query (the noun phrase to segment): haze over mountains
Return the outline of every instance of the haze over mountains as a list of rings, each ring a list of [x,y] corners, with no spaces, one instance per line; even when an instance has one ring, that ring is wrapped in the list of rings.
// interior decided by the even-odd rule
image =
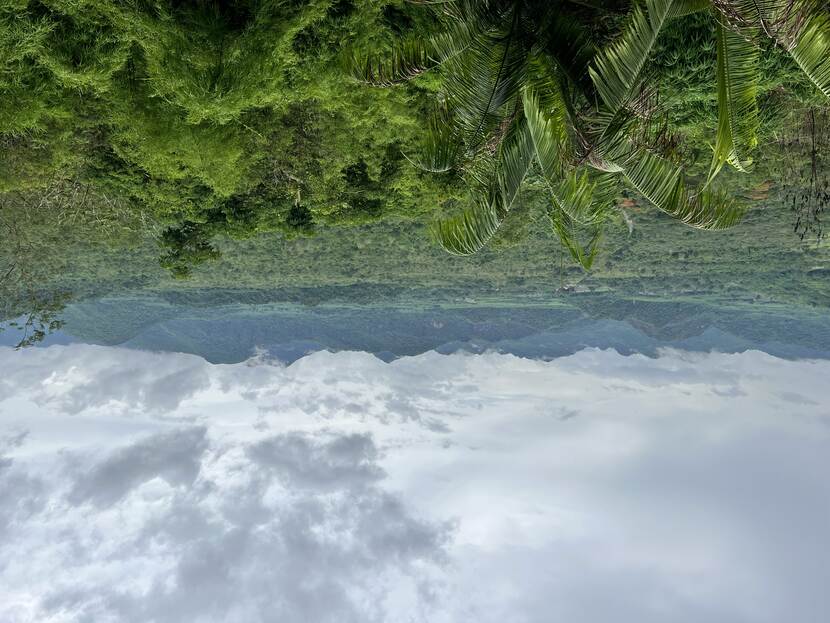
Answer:
[[[343,305],[304,306],[282,303],[250,305],[188,306],[150,298],[118,298],[89,301],[67,307],[64,330],[48,338],[45,344],[76,342],[122,346],[135,349],[196,354],[213,363],[236,363],[257,354],[289,363],[312,352],[351,350],[370,352],[387,361],[436,349],[439,353],[496,351],[534,359],[549,359],[568,355],[588,347],[612,348],[623,354],[640,353],[655,357],[659,349],[667,347],[693,351],[741,352],[756,349],[782,358],[830,358],[830,317],[811,310],[758,305],[727,307],[693,302],[623,299],[605,295],[584,295],[546,305],[455,306],[413,307],[358,307]],[[0,334],[0,343],[10,343],[11,337]]]

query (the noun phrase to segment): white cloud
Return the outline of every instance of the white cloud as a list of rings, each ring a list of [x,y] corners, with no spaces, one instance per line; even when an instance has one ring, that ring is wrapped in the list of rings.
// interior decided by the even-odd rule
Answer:
[[[417,621],[541,622],[545,621],[824,622],[830,614],[830,564],[825,560],[830,520],[830,408],[824,394],[830,361],[785,361],[757,352],[732,355],[665,352],[657,359],[591,350],[548,363],[504,355],[423,355],[386,364],[365,353],[317,353],[286,367],[259,361],[213,366],[194,356],[75,345],[17,352],[0,348],[0,621],[102,622]]]

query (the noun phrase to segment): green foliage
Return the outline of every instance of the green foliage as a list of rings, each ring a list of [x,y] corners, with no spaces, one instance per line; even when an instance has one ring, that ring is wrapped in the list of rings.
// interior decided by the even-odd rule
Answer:
[[[807,2],[803,14],[790,17],[787,24],[790,29],[789,39],[786,43],[787,50],[802,70],[825,96],[830,97],[830,16],[827,12],[826,7],[816,3]]]
[[[17,305],[25,311],[22,317],[0,324],[0,332],[7,331],[13,331],[16,335],[15,349],[26,348],[40,343],[50,334],[62,328],[65,323],[61,316],[69,299],[69,295],[65,293],[44,295],[37,292],[31,292],[29,297],[21,301],[16,301]]]
[[[483,248],[506,219],[512,203],[503,198],[503,175],[509,171],[511,179],[524,180],[531,160],[519,148],[503,146],[528,133],[530,156],[538,163],[552,200],[549,214],[554,232],[575,261],[586,269],[592,264],[603,223],[613,206],[615,180],[626,182],[662,211],[699,229],[722,229],[739,223],[745,209],[729,191],[710,188],[713,180],[726,162],[744,173],[749,167],[762,130],[759,103],[761,32],[786,49],[807,76],[823,91],[828,67],[827,43],[830,39],[830,17],[821,3],[784,0],[743,1],[717,0],[647,0],[632,3],[626,19],[600,4],[526,0],[480,1],[450,0],[439,4],[444,37],[404,43],[385,60],[352,58],[353,75],[382,87],[417,76],[438,65],[442,72],[438,109],[426,133],[424,157],[413,159],[430,172],[459,171],[473,192],[467,208],[432,227],[437,240],[452,254],[472,254]],[[678,59],[682,53],[660,49],[659,40],[678,18],[697,17],[706,10],[707,29],[692,48],[704,57],[717,49],[716,72],[718,112],[714,153],[705,185],[693,184],[683,167],[682,135],[676,135],[655,94],[655,73],[647,64],[665,65],[667,52]],[[589,229],[587,246],[577,242],[579,226]],[[688,37],[679,37],[678,44],[689,48]],[[655,117],[664,116],[655,128]]]
[[[792,58],[808,78],[826,97],[830,97],[830,14],[825,0],[713,0],[714,6],[733,29],[752,39],[759,31],[784,49]]]
[[[727,29],[719,23],[716,27],[717,39],[717,52],[718,116],[719,122],[710,177],[719,170],[727,162],[740,171],[745,172],[752,164],[751,153],[757,145],[759,121],[757,98],[758,66],[759,49],[742,35]]]
[[[268,232],[304,239],[328,228],[450,215],[433,228],[434,235],[452,253],[471,254],[487,244],[514,244],[526,227],[509,220],[538,217],[583,268],[595,261],[603,228],[621,214],[615,203],[625,183],[641,192],[663,211],[699,228],[720,228],[733,224],[741,214],[735,201],[705,184],[727,163],[747,169],[754,145],[769,139],[792,103],[812,102],[828,85],[828,17],[821,3],[783,0],[623,0],[611,3],[564,0],[451,0],[437,4],[387,0],[128,2],[115,0],[0,0],[0,194],[37,199],[64,188],[84,188],[84,199],[72,191],[76,211],[115,205],[111,229],[152,231],[161,249],[161,264],[180,277],[192,274],[196,265],[218,258],[218,237],[240,240]],[[394,89],[375,89],[350,81],[343,71],[343,59],[351,59],[351,73],[363,81],[383,85],[404,82]]]
[[[1,234],[5,244],[0,246],[0,276],[6,273],[14,256],[44,297],[71,291],[73,301],[134,295],[158,296],[166,300],[188,300],[204,306],[286,300],[429,306],[434,300],[457,306],[470,298],[480,305],[526,297],[548,304],[563,296],[582,300],[581,292],[610,292],[617,298],[639,300],[692,300],[747,305],[767,303],[825,311],[830,302],[830,245],[792,234],[796,216],[788,208],[789,201],[778,185],[760,191],[770,195],[747,215],[741,226],[711,233],[678,226],[671,218],[637,201],[627,201],[625,209],[633,223],[633,231],[620,227],[606,228],[589,272],[559,261],[570,254],[550,236],[551,224],[543,208],[546,191],[535,178],[526,182],[522,202],[511,209],[511,218],[481,252],[467,258],[450,255],[433,245],[419,223],[379,223],[351,228],[317,227],[315,236],[287,240],[280,232],[241,239],[213,236],[211,242],[222,255],[222,260],[193,266],[189,280],[177,280],[159,265],[157,237],[144,227],[145,236],[135,240],[102,223],[54,217],[56,205],[5,204],[0,212],[15,229]],[[23,280],[14,277],[0,293],[0,303],[21,302],[11,317],[25,314]],[[760,159],[751,175],[754,183],[767,179],[772,173]],[[578,242],[590,254],[591,228],[575,230]],[[99,215],[105,204],[94,205]],[[776,149],[776,164],[782,154]]]
[[[178,227],[165,230],[161,236],[160,243],[165,250],[159,261],[162,267],[168,269],[174,278],[180,279],[189,277],[193,268],[207,261],[216,259],[220,257],[220,253],[211,243],[205,229],[197,224],[187,222]]]
[[[659,35],[670,19],[676,16],[681,2],[677,0],[646,0],[645,7],[635,4],[628,21],[623,28],[621,35],[596,53],[589,71],[590,75],[597,92],[606,108],[613,114],[630,104],[635,90],[640,85],[643,69],[655,46]]]
[[[423,90],[415,85],[399,92],[356,89],[343,76],[340,62],[346,43],[384,50],[392,37],[409,35],[424,23],[422,17],[403,2],[328,0],[309,2],[261,2],[257,1],[124,3],[117,0],[0,0],[0,192],[24,191],[36,194],[55,183],[79,182],[101,194],[130,202],[170,231],[184,231],[196,223],[205,237],[223,233],[246,237],[264,231],[281,231],[289,235],[310,235],[315,223],[351,226],[384,218],[423,216],[425,207],[444,201],[457,192],[442,182],[433,182],[400,163],[419,141]],[[364,167],[363,180],[350,179],[342,172],[355,165]],[[162,260],[179,268],[189,253]],[[293,204],[298,192],[303,196],[300,208]]]

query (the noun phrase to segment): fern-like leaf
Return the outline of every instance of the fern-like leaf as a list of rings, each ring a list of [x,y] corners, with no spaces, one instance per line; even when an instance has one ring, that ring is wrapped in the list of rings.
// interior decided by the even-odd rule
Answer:
[[[420,155],[414,158],[405,157],[417,167],[425,171],[439,173],[451,170],[454,166],[461,150],[460,138],[453,124],[451,110],[444,104],[438,106],[430,117],[424,138]]]
[[[581,228],[564,212],[557,210],[551,210],[548,215],[554,232],[561,243],[568,251],[573,260],[586,270],[590,270],[599,251],[602,232],[602,227],[597,225],[587,228]],[[580,234],[585,235],[586,232],[588,236],[588,242],[584,244],[579,241]]]
[[[731,27],[745,34],[747,30],[761,32],[774,40],[786,50],[809,79],[825,96],[830,97],[830,13],[826,0],[712,0],[713,5],[721,14]]]
[[[436,63],[430,56],[426,47],[422,41],[416,40],[403,42],[389,53],[379,56],[361,57],[353,53],[346,61],[346,68],[352,77],[360,81],[373,86],[386,87],[401,83],[411,79],[434,67]]]
[[[795,27],[790,42],[785,42],[789,53],[806,75],[824,95],[830,98],[830,14],[827,9],[827,4],[823,8],[815,9],[803,16],[799,23]]]
[[[681,17],[702,11],[709,8],[711,5],[711,0],[679,0],[672,12],[672,17]]]
[[[681,169],[668,161],[644,149],[633,149],[624,164],[624,177],[633,187],[649,201],[660,209],[688,225],[701,229],[712,230],[724,229],[736,225],[741,219],[745,211],[744,206],[725,193],[714,191],[708,188],[701,192],[691,193],[687,190],[683,173]]]
[[[492,133],[499,127],[505,116],[505,109],[515,102],[525,75],[527,56],[517,37],[518,10],[514,10],[512,18],[500,28],[483,33],[473,41],[463,54],[455,57],[445,64],[444,86],[448,102],[453,109],[459,128],[462,132],[468,151],[473,152],[482,147]]]
[[[552,190],[551,195],[557,208],[578,224],[598,226],[605,222],[611,211],[618,189],[618,175],[600,172],[591,172],[587,169],[571,169]]]
[[[751,153],[758,143],[757,135],[760,122],[757,101],[758,69],[759,49],[742,35],[725,28],[719,22],[716,27],[717,49],[718,125],[712,166],[710,172],[710,180],[727,161],[738,170],[745,172],[751,167],[752,161]]]
[[[444,250],[451,254],[463,256],[474,254],[484,247],[495,234],[501,225],[506,215],[499,207],[499,201],[496,193],[489,193],[485,198],[481,198],[472,206],[466,209],[459,215],[433,223],[429,230],[432,236]]]
[[[643,69],[665,24],[679,13],[686,3],[675,0],[645,0],[645,11],[640,4],[636,4],[629,18],[626,28],[620,36],[597,54],[589,71],[591,78],[602,101],[609,111],[615,112],[628,105],[639,84]]]
[[[475,198],[473,204],[457,216],[434,223],[431,228],[432,235],[447,252],[457,255],[471,255],[483,248],[497,232],[519,195],[523,181],[530,166],[532,155],[529,136],[526,127],[519,127],[500,147],[494,170],[489,173],[474,172],[473,176],[486,183],[475,185],[480,190],[474,192]]]
[[[527,87],[522,90],[522,99],[525,116],[535,156],[538,161],[545,179],[551,188],[560,182],[564,174],[564,166],[570,151],[569,138],[567,127],[567,115],[564,103],[558,95],[558,88],[553,88],[547,98],[547,107],[543,110],[538,96],[532,88]]]
[[[346,71],[355,79],[374,86],[387,87],[407,81],[443,63],[464,53],[481,33],[474,22],[454,21],[446,25],[445,30],[431,37],[404,39],[389,53],[379,55],[361,56],[353,52],[345,58]]]

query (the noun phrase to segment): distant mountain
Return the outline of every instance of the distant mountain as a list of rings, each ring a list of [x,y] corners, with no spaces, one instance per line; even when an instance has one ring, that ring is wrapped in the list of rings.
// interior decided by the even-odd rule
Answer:
[[[259,351],[287,363],[318,350],[357,350],[375,353],[383,361],[436,349],[440,353],[497,351],[525,357],[547,359],[571,354],[587,347],[612,348],[624,354],[639,353],[654,356],[660,348],[672,347],[695,351],[739,352],[754,348],[784,358],[830,358],[830,316],[807,309],[794,310],[775,306],[716,306],[703,303],[653,300],[621,300],[608,295],[583,295],[548,305],[438,306],[432,308],[320,306],[306,307],[294,304],[228,305],[204,307],[182,305],[156,299],[104,299],[69,306],[65,316],[66,324],[56,341],[78,341],[149,350],[194,353],[214,363],[239,363]]]

